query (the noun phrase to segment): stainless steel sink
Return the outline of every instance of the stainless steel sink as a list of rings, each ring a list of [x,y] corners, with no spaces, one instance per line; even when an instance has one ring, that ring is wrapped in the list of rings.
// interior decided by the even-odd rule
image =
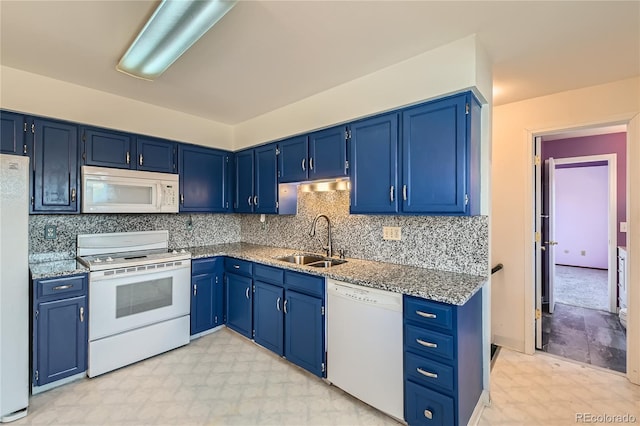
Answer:
[[[294,255],[286,256],[278,258],[278,260],[286,262],[320,268],[326,268],[337,265],[342,264],[348,262],[345,260],[325,257],[325,256],[313,254],[301,254],[299,255]]]
[[[284,261],[290,263],[305,265],[316,262],[324,260],[325,258],[324,256],[312,254],[302,254],[298,255],[294,255],[286,256],[278,258],[278,260]]]
[[[327,268],[345,263],[348,261],[344,260],[331,258],[325,258],[325,259],[315,262],[307,264],[307,266],[315,267],[320,268]]]

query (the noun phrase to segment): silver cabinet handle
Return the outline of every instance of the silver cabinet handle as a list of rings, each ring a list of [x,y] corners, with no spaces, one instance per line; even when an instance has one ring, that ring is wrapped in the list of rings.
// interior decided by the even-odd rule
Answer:
[[[250,298],[249,293],[250,289],[248,286],[246,289],[245,295],[248,300]]]
[[[306,158],[303,158],[302,161],[301,166],[303,171],[306,171]],[[26,148],[26,145],[25,146]]]
[[[180,202],[183,206],[184,202],[184,194],[180,194]]]
[[[427,313],[420,311],[416,311],[416,314],[423,317],[433,319],[437,318],[437,315],[432,313]]]
[[[393,204],[394,200],[394,185],[391,185],[390,188],[390,200]]]
[[[27,146],[25,143],[23,146],[23,154],[26,155],[27,153]],[[25,133],[26,131],[26,122],[25,124]]]
[[[281,298],[279,297],[278,296],[276,303],[276,307],[279,312],[280,310],[280,302]]]
[[[72,188],[71,191],[71,202],[75,202],[76,200],[76,188]]]
[[[310,170],[313,170],[314,166],[313,165],[313,159],[311,156],[309,159],[309,164]]]
[[[84,307],[80,307],[79,311],[80,317],[80,322],[84,322]]]
[[[130,163],[130,152],[126,152],[126,164],[129,165]]]
[[[258,197],[256,194],[253,198],[253,202],[254,206],[256,206],[257,208],[258,204]]]
[[[407,185],[405,185],[407,184],[403,185],[402,194],[403,192],[403,200],[406,201],[407,199]]]
[[[433,418],[433,414],[431,410],[425,409],[424,411],[424,415],[426,418],[431,420]]]
[[[240,269],[240,266],[238,265],[234,265],[232,266],[236,269]]]
[[[427,342],[420,339],[416,339],[416,342],[421,345],[430,348],[437,348],[437,343]]]
[[[53,290],[56,291],[68,289],[73,287],[73,285],[69,285],[71,284],[67,285],[61,285],[53,287]]]
[[[251,206],[252,204],[252,196],[249,196],[248,199],[248,205]]]
[[[142,166],[143,164],[143,154],[140,154],[139,157],[139,165]]]
[[[416,368],[417,372],[427,377],[437,379],[438,377],[439,376],[435,373],[432,373],[428,371],[424,370],[420,368]]]
[[[197,294],[197,286],[198,285],[194,284],[193,293],[194,296],[198,295]]]
[[[284,302],[283,309],[285,314],[289,313],[288,312],[287,309],[287,302],[289,301],[285,299]]]

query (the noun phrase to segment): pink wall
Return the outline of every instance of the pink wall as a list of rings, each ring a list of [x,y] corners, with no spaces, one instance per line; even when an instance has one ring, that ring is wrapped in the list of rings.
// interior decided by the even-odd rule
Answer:
[[[542,159],[545,160],[551,157],[556,158],[564,158],[582,156],[608,154],[617,153],[617,221],[618,223],[616,227],[619,232],[619,223],[626,221],[626,132],[609,134],[547,141],[542,142],[541,153]],[[626,233],[622,233],[618,232],[617,241],[617,245],[626,246]]]
[[[554,220],[555,228],[555,240],[559,242],[555,251],[556,264],[604,269],[608,269],[608,166],[561,168],[556,169],[555,178],[556,200]]]

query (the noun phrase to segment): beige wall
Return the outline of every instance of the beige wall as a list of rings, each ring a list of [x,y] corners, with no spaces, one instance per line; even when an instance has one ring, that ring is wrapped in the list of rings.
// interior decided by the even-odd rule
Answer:
[[[522,351],[530,352],[534,351],[533,328],[534,285],[533,276],[533,219],[532,136],[565,129],[613,123],[628,123],[640,110],[640,77],[566,92],[500,106],[493,108],[492,162],[491,179],[492,202],[491,257],[492,264],[503,263],[506,268],[492,278],[492,338],[495,343]],[[628,192],[629,206],[637,208],[640,199],[640,181],[629,179]],[[640,155],[633,156],[631,152],[637,152],[639,140],[631,140],[628,158],[628,170],[640,169]],[[630,245],[630,264],[640,264],[640,253],[633,253],[632,241]],[[638,280],[640,274],[634,275],[632,270],[630,274],[631,286],[640,287]],[[630,236],[634,225],[633,220],[638,215],[628,212]],[[630,340],[639,340],[637,334],[633,336],[629,332]],[[640,359],[635,359],[636,368],[640,363]]]
[[[8,67],[0,66],[0,108],[109,128],[154,136],[201,145],[229,149],[233,149],[233,127],[191,115],[66,82]]]

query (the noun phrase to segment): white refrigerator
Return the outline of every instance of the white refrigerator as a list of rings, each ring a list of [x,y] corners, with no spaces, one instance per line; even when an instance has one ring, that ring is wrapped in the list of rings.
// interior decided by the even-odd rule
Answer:
[[[29,166],[29,157],[0,154],[0,422],[9,422],[26,416],[29,396],[29,291],[28,246]]]

